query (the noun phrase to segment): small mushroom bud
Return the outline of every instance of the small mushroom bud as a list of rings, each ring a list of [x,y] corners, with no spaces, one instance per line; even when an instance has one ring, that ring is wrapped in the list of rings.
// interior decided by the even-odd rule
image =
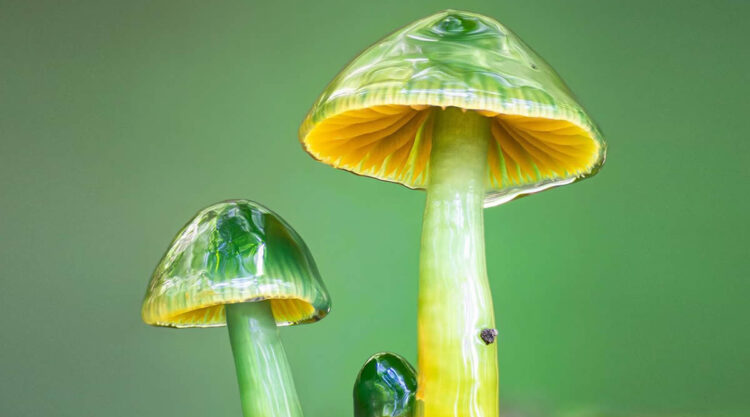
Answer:
[[[417,374],[413,367],[402,357],[393,353],[383,352],[374,355],[368,359],[360,371],[355,382],[353,393],[355,417],[409,417],[415,415],[417,382]]]

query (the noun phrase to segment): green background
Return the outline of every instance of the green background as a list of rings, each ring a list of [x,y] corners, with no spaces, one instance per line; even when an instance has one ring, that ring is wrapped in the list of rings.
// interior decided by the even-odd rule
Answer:
[[[302,151],[296,136],[298,125],[327,82],[359,51],[396,28],[446,7],[482,12],[508,25],[558,70],[601,126],[609,143],[609,160],[596,178],[486,210],[488,266],[500,333],[501,401],[507,408],[554,414],[596,409],[631,415],[745,415],[750,412],[749,227],[750,138],[749,133],[750,1],[375,1],[364,2],[304,1],[0,1],[0,416],[240,416],[239,401],[226,329],[172,330],[148,327],[140,321],[140,303],[152,271],[174,234],[199,208],[227,198],[251,198],[273,208],[295,227],[312,249],[334,302],[330,316],[318,324],[281,329],[307,416],[351,416],[351,386],[361,365],[371,353],[390,349],[417,363],[415,342],[418,251],[424,193],[338,171],[314,161]]]

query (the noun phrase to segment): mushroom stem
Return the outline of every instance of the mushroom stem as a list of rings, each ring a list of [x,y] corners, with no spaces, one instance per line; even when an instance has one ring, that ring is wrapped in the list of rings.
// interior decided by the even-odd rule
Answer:
[[[418,370],[417,415],[429,417],[498,417],[498,388],[497,343],[485,344],[481,337],[482,329],[495,328],[493,305],[486,270],[483,224],[483,204],[488,173],[487,154],[491,135],[489,119],[472,111],[466,112],[450,107],[444,110],[435,109],[432,148],[430,158],[430,175],[423,224],[420,259],[420,272],[418,310]]]
[[[239,383],[243,414],[246,417],[302,417],[303,415],[287,359],[271,309],[270,301],[262,301],[226,305],[226,320]]]

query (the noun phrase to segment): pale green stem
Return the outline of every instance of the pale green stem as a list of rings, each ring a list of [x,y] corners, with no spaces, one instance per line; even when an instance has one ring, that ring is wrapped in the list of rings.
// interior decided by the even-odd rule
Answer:
[[[226,305],[226,318],[239,385],[243,413],[244,417],[299,417],[303,416],[288,362],[271,309],[269,300]]]
[[[497,343],[486,344],[480,337],[482,330],[495,328],[492,299],[486,272],[483,221],[483,204],[488,174],[487,157],[488,145],[491,138],[490,120],[472,111],[463,112],[455,107],[436,111],[430,162],[430,178],[424,215],[420,267],[418,311],[418,415],[425,417],[498,417],[498,388]]]

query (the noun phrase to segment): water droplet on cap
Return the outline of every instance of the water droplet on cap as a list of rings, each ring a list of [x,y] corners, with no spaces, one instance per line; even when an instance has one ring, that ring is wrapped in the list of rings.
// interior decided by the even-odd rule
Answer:
[[[439,21],[436,25],[437,31],[446,34],[455,34],[453,35],[470,33],[476,29],[478,25],[477,19],[457,14],[450,14]]]

